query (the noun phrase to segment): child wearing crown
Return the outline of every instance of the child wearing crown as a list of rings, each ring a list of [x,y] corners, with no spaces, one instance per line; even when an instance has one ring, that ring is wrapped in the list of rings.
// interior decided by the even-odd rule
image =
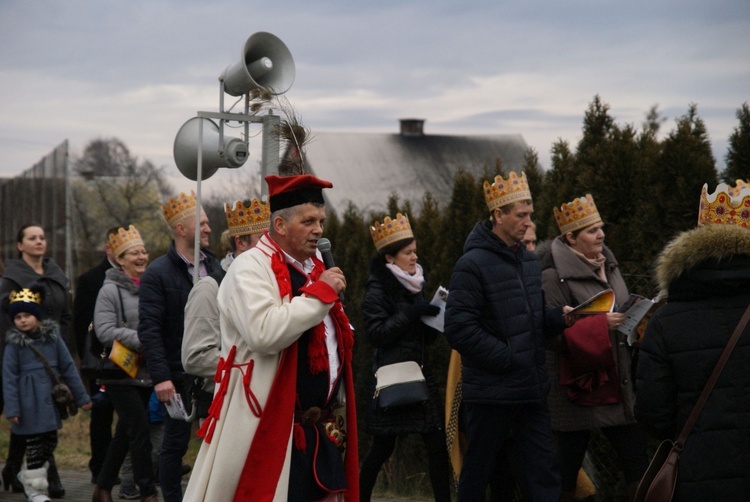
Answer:
[[[52,383],[44,364],[31,347],[39,351],[51,367],[71,389],[77,405],[84,410],[91,410],[91,401],[85,391],[74,363],[60,335],[60,328],[56,322],[48,320],[43,321],[40,307],[43,291],[40,286],[32,286],[11,292],[4,306],[14,325],[6,333],[6,346],[3,361],[3,388],[6,416],[11,423],[12,432],[22,438],[26,444],[27,460],[18,477],[30,502],[50,501],[46,494],[48,486],[47,475],[47,462],[57,446],[57,430],[62,427],[61,418],[52,397]]]

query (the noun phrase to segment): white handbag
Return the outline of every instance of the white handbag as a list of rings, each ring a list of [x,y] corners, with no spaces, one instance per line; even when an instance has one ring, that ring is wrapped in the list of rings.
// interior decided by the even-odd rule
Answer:
[[[392,408],[418,404],[428,401],[429,395],[427,385],[420,367],[414,360],[381,366],[375,374],[376,380],[375,392],[373,398],[378,409]]]

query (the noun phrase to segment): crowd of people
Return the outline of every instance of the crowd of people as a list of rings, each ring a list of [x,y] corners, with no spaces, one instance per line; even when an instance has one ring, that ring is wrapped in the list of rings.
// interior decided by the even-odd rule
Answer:
[[[66,495],[53,456],[66,410],[90,410],[92,501],[111,502],[115,484],[121,483],[120,498],[157,501],[157,484],[163,500],[369,501],[380,472],[404,434],[419,434],[423,440],[434,501],[449,501],[507,500],[511,493],[533,501],[577,500],[586,473],[582,468],[592,431],[599,430],[613,448],[631,501],[649,462],[647,433],[658,439],[676,439],[733,329],[750,303],[750,188],[743,182],[700,193],[698,227],[678,235],[658,257],[657,276],[663,305],[653,312],[641,341],[628,336],[625,309],[634,302],[614,254],[605,243],[605,223],[590,193],[554,208],[559,236],[537,246],[531,193],[524,172],[484,182],[484,197],[490,217],[475,224],[452,271],[447,299],[428,300],[425,269],[417,254],[417,241],[407,215],[387,216],[370,227],[374,250],[362,305],[364,335],[373,347],[368,396],[355,395],[352,362],[355,335],[342,303],[347,275],[319,245],[326,217],[324,192],[334,185],[308,174],[267,177],[268,198],[225,204],[228,250],[221,263],[208,248],[209,221],[193,194],[180,193],[161,207],[173,237],[167,253],[150,262],[146,244],[134,225],[107,230],[104,261],[78,278],[72,316],[67,304],[68,278],[46,252],[44,229],[32,223],[18,229],[18,259],[7,261],[0,285],[2,305],[2,400],[12,431],[1,479],[5,489],[25,493],[30,502],[41,502]],[[731,356],[681,455],[675,500],[741,500],[750,490],[749,338],[746,333]],[[377,374],[409,361],[417,364],[420,378],[405,379],[399,400],[388,403],[371,397],[383,391]],[[453,350],[444,401],[426,348],[443,335]],[[201,446],[184,495],[181,486],[193,420],[198,420]],[[355,399],[368,401],[365,430],[373,439],[360,464]],[[612,306],[584,315],[576,307],[604,291],[612,294]],[[67,405],[60,407],[52,398],[57,380],[68,385]],[[79,352],[80,374],[65,344],[74,335]]]

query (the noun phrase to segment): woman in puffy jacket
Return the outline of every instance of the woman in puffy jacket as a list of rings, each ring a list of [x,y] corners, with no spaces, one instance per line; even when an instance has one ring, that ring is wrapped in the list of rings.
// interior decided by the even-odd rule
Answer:
[[[368,502],[381,467],[393,453],[398,436],[411,433],[421,434],[427,450],[430,477],[435,501],[450,501],[450,470],[442,419],[442,405],[436,383],[431,375],[425,347],[436,339],[438,331],[421,322],[422,317],[435,317],[441,310],[423,299],[424,276],[422,268],[417,262],[416,243],[407,216],[398,214],[395,219],[386,216],[381,226],[377,221],[370,231],[378,253],[370,262],[370,273],[362,306],[367,337],[374,347],[373,374],[383,365],[415,360],[421,367],[429,389],[429,399],[424,403],[398,408],[378,409],[375,400],[371,402],[367,419],[367,431],[374,436],[371,449],[362,465],[360,475],[360,501]]]
[[[132,377],[119,368],[101,369],[96,382],[104,386],[118,416],[118,421],[114,436],[111,441],[102,467],[97,477],[92,500],[96,502],[107,502],[112,500],[111,491],[126,455],[130,451],[134,481],[140,490],[141,500],[152,502],[157,500],[151,453],[152,449],[149,431],[148,406],[153,386],[142,359],[136,374]],[[138,231],[133,225],[127,229],[121,228],[109,237],[109,243],[119,267],[107,270],[105,281],[98,294],[94,315],[94,327],[97,337],[104,347],[110,349],[115,341],[139,354],[142,347],[137,335],[139,315],[138,306],[138,294],[140,279],[148,263],[148,254]]]
[[[699,228],[680,233],[662,252],[658,260],[656,275],[662,294],[668,302],[656,311],[649,321],[641,344],[637,372],[636,418],[655,438],[675,440],[680,433],[730,337],[750,302],[750,189],[746,188],[730,203],[731,188],[722,184],[710,197],[703,188]],[[746,327],[706,402],[681,452],[674,501],[747,500],[750,489],[750,327]]]

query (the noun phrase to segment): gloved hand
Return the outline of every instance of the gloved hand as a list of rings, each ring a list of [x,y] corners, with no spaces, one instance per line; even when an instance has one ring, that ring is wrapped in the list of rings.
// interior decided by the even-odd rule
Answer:
[[[437,316],[440,312],[440,307],[431,304],[425,300],[420,300],[406,308],[406,314],[410,321],[418,320],[419,318],[424,316],[431,317]]]

